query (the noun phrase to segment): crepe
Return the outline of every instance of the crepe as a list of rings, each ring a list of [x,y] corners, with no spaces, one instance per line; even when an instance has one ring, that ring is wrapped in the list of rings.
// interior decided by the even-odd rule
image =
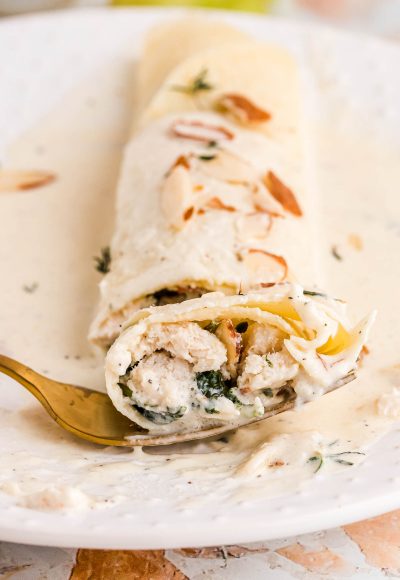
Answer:
[[[149,43],[139,74],[142,103],[132,138],[126,148],[117,197],[116,228],[111,247],[111,270],[101,282],[101,303],[89,336],[94,343],[109,349],[106,359],[106,387],[116,408],[152,434],[190,433],[223,425],[236,427],[287,406],[287,401],[302,404],[339,386],[354,375],[374,314],[353,327],[346,318],[344,303],[312,289],[318,281],[316,263],[317,242],[315,228],[312,159],[308,145],[309,135],[303,112],[303,97],[296,63],[285,50],[244,39],[201,50],[207,27],[198,25],[203,39],[194,41],[192,50],[185,30],[183,46],[191,56],[179,64],[177,53],[157,63],[156,49],[167,54],[171,28]],[[173,25],[175,43],[179,46],[179,25]],[[152,95],[146,107],[142,104]]]
[[[234,428],[294,398],[298,404],[309,401],[335,388],[356,369],[358,359],[373,320],[372,315],[353,327],[347,321],[345,304],[314,292],[305,291],[298,285],[284,283],[246,295],[226,296],[221,293],[208,293],[200,298],[154,308],[147,308],[138,312],[110,349],[106,358],[106,379],[107,391],[117,409],[153,434],[194,432],[226,424]]]
[[[197,51],[201,43],[195,43],[194,54],[171,71],[136,122],[136,130],[126,148],[117,195],[116,229],[111,245],[112,267],[100,285],[101,299],[97,315],[90,330],[90,341],[107,348],[113,341],[134,312],[140,308],[199,297],[206,292],[218,290],[230,294],[288,280],[301,280],[303,284],[313,285],[317,282],[314,232],[310,209],[307,138],[301,106],[297,65],[283,49],[251,42],[238,35],[238,44],[224,43],[217,48]],[[149,58],[148,82],[141,82],[143,94],[153,94],[159,78],[163,78],[171,63],[164,66],[161,73],[156,73],[157,59]],[[179,26],[175,25],[174,40],[179,46]],[[202,39],[207,38],[204,25],[201,29]],[[162,53],[169,48],[158,45]]]

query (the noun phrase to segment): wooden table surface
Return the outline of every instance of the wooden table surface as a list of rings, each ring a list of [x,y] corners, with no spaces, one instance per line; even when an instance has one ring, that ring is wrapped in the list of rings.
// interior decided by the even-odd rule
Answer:
[[[374,580],[400,577],[400,510],[372,519],[331,530],[284,539],[254,544],[224,546],[220,547],[149,551],[130,551],[48,548],[4,543],[0,543],[0,578],[18,580],[109,580],[113,578],[119,580],[198,580],[202,579],[229,580],[256,580],[327,579],[356,578],[362,580]]]

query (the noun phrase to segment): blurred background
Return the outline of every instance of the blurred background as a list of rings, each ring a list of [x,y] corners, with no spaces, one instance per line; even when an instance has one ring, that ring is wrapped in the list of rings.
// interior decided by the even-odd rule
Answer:
[[[291,18],[325,21],[333,25],[382,35],[393,40],[400,40],[400,0],[135,0],[0,0],[0,13],[2,17],[34,11],[67,8],[75,8],[103,6],[172,6],[218,8],[240,10],[262,13],[270,13]]]

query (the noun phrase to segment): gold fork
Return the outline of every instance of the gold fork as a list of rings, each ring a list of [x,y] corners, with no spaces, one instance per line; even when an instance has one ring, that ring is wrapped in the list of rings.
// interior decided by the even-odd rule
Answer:
[[[165,445],[207,438],[225,433],[233,430],[232,425],[224,425],[190,433],[159,435],[152,435],[117,411],[106,394],[81,387],[52,380],[38,373],[21,363],[0,354],[0,371],[12,377],[34,395],[53,419],[64,429],[83,439],[102,445],[113,446],[148,446]],[[282,402],[270,407],[263,416],[250,419],[241,426],[260,421],[282,412],[293,409],[296,395],[289,392],[288,397]],[[351,374],[334,385],[334,389],[353,379],[355,375]]]

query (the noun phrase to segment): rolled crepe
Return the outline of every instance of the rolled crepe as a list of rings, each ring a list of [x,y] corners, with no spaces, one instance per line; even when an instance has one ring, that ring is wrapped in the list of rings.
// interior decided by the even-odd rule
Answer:
[[[135,119],[135,133],[126,148],[118,192],[116,228],[111,247],[111,270],[101,284],[101,304],[89,336],[94,343],[110,348],[106,358],[106,386],[117,409],[153,434],[188,432],[224,425],[235,427],[259,417],[287,401],[305,402],[337,387],[355,371],[373,316],[352,327],[346,317],[344,304],[316,291],[305,290],[296,282],[300,279],[306,288],[317,281],[314,263],[314,219],[310,194],[310,156],[307,145],[308,132],[304,122],[296,64],[285,51],[245,40],[202,51],[198,37],[191,50],[186,30],[184,45],[191,57],[179,64],[176,54],[157,63],[156,49],[167,52],[167,34],[158,32],[141,67],[139,88],[142,96],[141,115]],[[174,42],[179,46],[179,25],[174,26]],[[207,39],[206,29],[200,26],[202,35]],[[142,107],[151,94],[150,104]]]
[[[90,330],[90,340],[108,348],[137,309],[192,299],[214,290],[231,294],[288,280],[300,280],[308,286],[317,282],[314,260],[314,241],[309,199],[306,194],[308,177],[304,174],[309,165],[296,64],[288,54],[279,48],[242,41],[195,53],[171,71],[137,121],[135,133],[126,147],[117,198],[116,230],[111,245],[111,269],[100,285],[101,299],[97,315]],[[157,75],[147,71],[149,82],[142,82],[144,94],[154,94]],[[179,34],[175,28],[174,41],[179,46]],[[156,58],[149,60],[150,68],[156,67]],[[208,36],[203,28],[201,33],[206,41]],[[167,64],[159,75],[164,78]]]
[[[227,296],[221,293],[210,293],[182,303],[144,309],[137,313],[110,349],[106,358],[106,383],[108,392],[116,408],[135,422],[154,434],[190,432],[226,424],[236,427],[264,413],[290,397],[302,404],[340,385],[342,380],[356,369],[357,361],[373,320],[373,315],[352,328],[346,317],[346,308],[343,303],[318,293],[305,291],[296,284],[284,283],[245,295]]]

